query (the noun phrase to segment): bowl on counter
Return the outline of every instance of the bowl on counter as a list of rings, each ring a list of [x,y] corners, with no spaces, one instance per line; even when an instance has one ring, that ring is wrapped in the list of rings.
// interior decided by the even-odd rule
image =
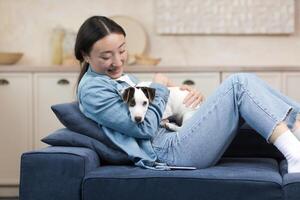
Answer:
[[[9,65],[17,63],[21,58],[23,55],[23,53],[17,52],[0,52],[0,65]]]

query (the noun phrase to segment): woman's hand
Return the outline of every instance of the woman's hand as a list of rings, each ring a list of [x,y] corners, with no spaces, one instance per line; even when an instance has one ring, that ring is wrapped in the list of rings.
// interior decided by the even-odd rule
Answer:
[[[185,98],[183,102],[187,107],[196,108],[200,103],[204,101],[205,97],[198,91],[191,87],[187,85],[183,85],[179,88],[182,90],[187,90],[189,92],[187,96]]]
[[[198,91],[191,87],[187,85],[183,85],[179,88],[182,90],[186,90],[189,92],[188,94],[185,98],[183,103],[188,107],[194,108],[198,106],[203,100],[204,102],[204,95],[203,95]],[[161,84],[167,87],[176,87],[176,86],[169,78],[162,74],[158,73],[154,75],[153,82]]]
[[[167,87],[174,87],[175,85],[169,78],[162,74],[158,73],[154,75],[153,82],[161,84]]]

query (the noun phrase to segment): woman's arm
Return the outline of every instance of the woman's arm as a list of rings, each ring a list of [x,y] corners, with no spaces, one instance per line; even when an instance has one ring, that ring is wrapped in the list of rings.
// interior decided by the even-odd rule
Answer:
[[[174,87],[176,86],[171,79],[170,79],[166,76],[162,74],[158,73],[156,74],[155,74],[152,81],[156,83],[158,83],[163,85],[167,87]]]
[[[129,113],[128,106],[122,99],[121,95],[116,90],[113,86],[107,85],[104,86],[103,82],[98,84],[93,84],[93,86],[89,85],[85,87],[82,87],[81,91],[83,91],[80,97],[80,102],[83,108],[83,113],[88,117],[100,124],[106,127],[114,130],[126,135],[137,138],[144,139],[148,139],[152,138],[155,134],[159,127],[162,116],[165,109],[166,104],[169,94],[169,92],[167,88],[160,84],[154,83],[150,84],[152,88],[156,89],[156,93],[154,101],[150,104],[144,120],[142,123],[137,123],[132,121]]]

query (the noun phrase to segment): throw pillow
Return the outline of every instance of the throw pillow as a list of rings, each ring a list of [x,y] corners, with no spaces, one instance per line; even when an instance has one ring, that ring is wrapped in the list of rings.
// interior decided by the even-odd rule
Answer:
[[[103,134],[102,127],[92,120],[88,118],[80,111],[78,102],[72,102],[70,103],[66,103],[58,104],[51,106],[52,111],[53,111],[58,119],[64,126],[72,131],[85,135],[100,141],[101,142],[114,149],[120,150],[115,144],[111,142],[109,138]]]
[[[63,128],[58,130],[51,134],[43,138],[44,139],[41,140],[47,144],[54,146],[67,146],[84,147],[89,148],[93,150],[99,155],[100,159],[102,162],[102,164],[132,164],[129,159],[126,153],[123,152],[118,150],[113,149],[109,147],[103,143],[97,140],[87,136],[77,133],[66,128]]]

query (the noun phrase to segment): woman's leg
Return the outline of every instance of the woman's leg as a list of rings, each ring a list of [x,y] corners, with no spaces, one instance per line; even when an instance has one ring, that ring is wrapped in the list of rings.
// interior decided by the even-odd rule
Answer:
[[[298,140],[300,140],[300,121],[299,116],[300,108],[300,104],[294,100],[283,94],[277,90],[273,88],[264,81],[261,79],[256,79],[256,80],[261,86],[266,88],[268,90],[274,95],[282,100],[291,106],[292,106],[292,109],[286,119],[287,125],[290,130],[291,130]],[[296,121],[295,122],[295,123],[292,122]],[[279,131],[275,132],[278,133],[278,132]],[[277,135],[276,133],[275,136]]]
[[[272,133],[279,123],[285,120],[292,107],[264,87],[257,81],[257,77],[249,74],[235,74],[223,82],[214,94],[207,99],[191,119],[187,121],[179,132],[174,138],[169,147],[168,152],[174,155],[172,164],[181,165],[189,165],[196,166],[200,168],[204,168],[215,164],[226,149],[234,137],[238,127],[241,117],[252,127],[264,137],[268,140]]]
[[[279,91],[273,88],[263,80],[261,79],[256,79],[257,83],[258,81],[260,85],[271,92],[273,95],[279,98],[285,102],[292,107],[291,113],[289,115],[287,119],[288,122],[289,120],[289,118],[297,119],[297,114],[298,116],[300,111],[300,106],[299,102],[297,102],[289,97],[283,94]],[[300,128],[300,123],[299,119],[298,119],[295,124],[287,124],[290,130],[291,129]],[[293,121],[295,120],[291,120],[289,121]]]

